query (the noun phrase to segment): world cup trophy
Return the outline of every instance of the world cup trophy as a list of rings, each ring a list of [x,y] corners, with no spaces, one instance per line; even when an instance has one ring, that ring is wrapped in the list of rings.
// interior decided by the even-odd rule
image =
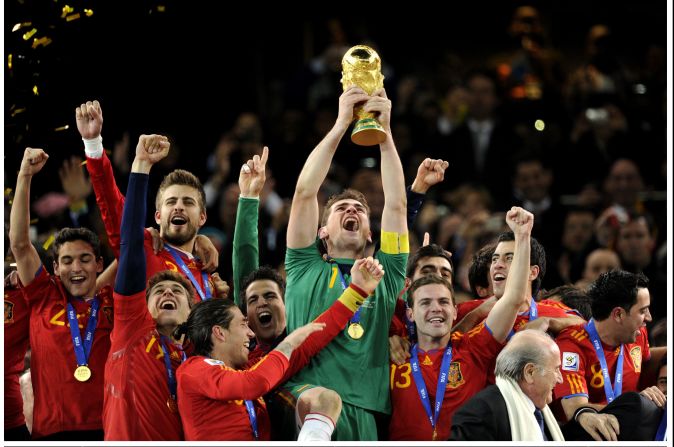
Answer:
[[[342,60],[342,77],[341,81],[344,91],[355,84],[369,95],[383,87],[384,76],[381,72],[381,59],[373,48],[363,45],[358,45],[349,49],[345,54]],[[354,110],[356,121],[350,138],[355,144],[363,146],[370,146],[379,144],[385,141],[387,134],[375,117],[375,114],[364,111],[362,106],[358,106]]]

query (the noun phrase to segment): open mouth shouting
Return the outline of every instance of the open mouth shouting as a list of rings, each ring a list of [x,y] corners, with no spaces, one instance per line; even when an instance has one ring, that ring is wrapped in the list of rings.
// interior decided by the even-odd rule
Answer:
[[[178,304],[176,299],[172,297],[166,297],[159,301],[157,305],[157,309],[164,311],[174,311],[178,309]]]
[[[186,217],[182,215],[176,214],[171,218],[170,223],[175,226],[182,226],[186,224],[188,222]]]
[[[351,217],[346,217],[343,222],[342,228],[348,231],[353,232],[357,232],[359,229],[359,222],[357,218],[353,217],[349,216]]]
[[[261,310],[257,315],[261,327],[267,327],[271,326],[272,320],[272,315],[270,311],[265,309],[266,310]]]

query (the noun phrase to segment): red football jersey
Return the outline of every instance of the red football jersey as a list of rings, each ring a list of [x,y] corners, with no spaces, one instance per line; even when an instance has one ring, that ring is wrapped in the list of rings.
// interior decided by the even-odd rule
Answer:
[[[6,430],[26,424],[23,412],[23,403],[18,376],[24,371],[24,358],[28,347],[29,327],[29,309],[28,304],[19,288],[6,288],[4,292],[4,307],[5,311],[4,328],[4,363],[5,417],[4,426]]]
[[[252,400],[256,412],[259,440],[266,441],[270,440],[270,423],[265,404],[262,396],[268,392],[279,383],[288,367],[288,361],[284,355],[277,351],[273,351],[253,367],[243,371],[230,368],[220,361],[200,356],[190,357],[178,370],[178,403],[183,423],[186,440],[239,441],[254,441],[255,439],[244,400]]]
[[[112,344],[105,371],[105,386],[103,416],[105,440],[162,441],[178,441],[183,439],[182,425],[179,414],[170,410],[168,404],[170,394],[162,347],[160,341],[160,335],[156,329],[156,323],[148,311],[144,291],[130,296],[123,296],[115,293],[115,325],[111,336]],[[182,352],[179,346],[172,343],[167,345],[173,369],[175,372],[182,361]]]
[[[121,193],[116,185],[112,168],[110,161],[104,151],[102,158],[97,159],[87,157],[87,168],[90,175],[96,198],[110,243],[116,257],[119,258],[120,231],[125,198]],[[146,279],[151,278],[154,274],[167,269],[177,272],[186,277],[170,253],[164,249],[155,255],[152,245],[152,237],[146,230],[144,244],[146,260]],[[204,285],[201,269],[202,265],[193,258],[179,251],[183,260],[202,289]],[[214,286],[209,278],[209,286],[212,296],[214,293]],[[195,303],[201,301],[201,296],[195,291]]]
[[[457,311],[457,315],[455,320],[455,324],[459,323],[467,314],[476,308],[480,306],[480,305],[489,298],[483,298],[481,299],[475,299],[459,303],[456,305]]]
[[[556,386],[554,392],[555,399],[578,396],[587,396],[589,402],[595,404],[607,404],[604,386],[604,380],[597,354],[588,334],[583,325],[568,327],[560,333],[556,340],[560,350],[562,363],[561,371],[564,381]],[[642,327],[635,343],[624,344],[623,363],[623,379],[622,392],[638,391],[638,383],[643,361],[650,359],[650,351],[648,342],[647,329]],[[620,347],[609,346],[602,342],[603,349],[612,386],[614,385],[616,365]]]
[[[453,351],[445,394],[439,418],[436,424],[437,440],[445,440],[449,438],[453,413],[464,403],[487,385],[487,367],[494,362],[503,345],[494,339],[483,323],[464,334],[460,333],[453,333],[451,339]],[[392,414],[389,430],[389,439],[393,441],[398,440],[432,440],[433,430],[423,406],[412,375],[411,364],[408,362],[399,366],[391,363],[390,385],[391,393]],[[429,396],[432,412],[435,402],[437,385],[444,349],[425,352],[419,350],[418,355],[420,367]]]
[[[76,430],[102,430],[103,386],[105,363],[110,347],[110,334],[114,321],[111,287],[105,287],[98,294],[100,301],[98,320],[88,363],[92,376],[87,382],[78,382],[73,375],[77,363],[68,321],[66,306],[69,301],[75,309],[83,338],[91,308],[89,303],[69,297],[58,277],[49,275],[42,266],[34,281],[21,290],[30,304],[31,315],[30,320],[31,372],[35,400],[33,418],[33,438],[39,438],[56,432]]]

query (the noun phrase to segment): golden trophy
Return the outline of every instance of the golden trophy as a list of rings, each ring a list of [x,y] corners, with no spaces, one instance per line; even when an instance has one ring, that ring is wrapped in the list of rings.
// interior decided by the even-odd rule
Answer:
[[[363,45],[357,45],[347,51],[342,60],[342,81],[343,91],[354,85],[358,86],[369,95],[383,87],[384,76],[381,72],[381,59],[373,48]],[[362,106],[358,106],[354,110],[356,121],[350,138],[355,144],[363,146],[370,146],[379,144],[385,141],[387,134],[375,117],[374,113],[365,112]]]

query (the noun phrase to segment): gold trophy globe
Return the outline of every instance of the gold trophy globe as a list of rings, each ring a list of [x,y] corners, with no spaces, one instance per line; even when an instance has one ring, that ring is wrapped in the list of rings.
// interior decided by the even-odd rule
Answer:
[[[349,49],[345,54],[342,60],[342,81],[343,91],[354,85],[358,86],[370,95],[382,87],[384,78],[381,72],[381,59],[373,48],[363,45],[358,45]],[[362,146],[370,146],[379,144],[385,141],[387,134],[373,113],[364,112],[362,105],[354,109],[356,120],[351,136],[352,143]]]

